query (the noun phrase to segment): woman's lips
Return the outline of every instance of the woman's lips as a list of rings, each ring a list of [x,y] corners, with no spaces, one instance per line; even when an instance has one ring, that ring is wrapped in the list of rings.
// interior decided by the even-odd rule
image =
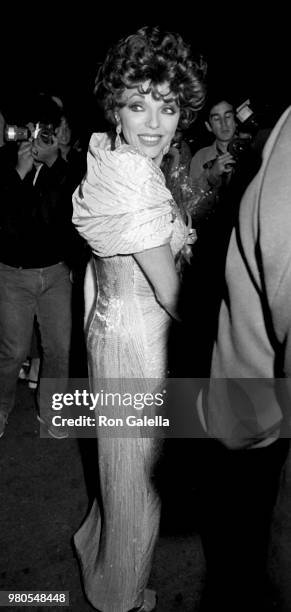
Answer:
[[[163,136],[157,135],[154,136],[150,135],[143,134],[139,135],[139,137],[140,143],[146,146],[156,146],[160,141],[162,137]]]

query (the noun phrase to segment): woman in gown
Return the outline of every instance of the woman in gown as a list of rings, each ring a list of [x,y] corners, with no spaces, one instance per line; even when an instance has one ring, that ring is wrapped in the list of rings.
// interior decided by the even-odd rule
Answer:
[[[204,100],[204,63],[192,60],[189,48],[177,33],[160,32],[159,28],[145,27],[122,41],[110,50],[97,76],[95,91],[102,100],[106,116],[116,128],[115,138],[106,133],[92,134],[88,152],[86,177],[73,196],[74,211],[73,222],[92,248],[97,295],[87,329],[87,342],[90,385],[94,393],[100,391],[100,379],[107,390],[125,389],[128,381],[135,390],[155,393],[167,370],[167,338],[171,320],[178,317],[176,308],[179,289],[179,278],[176,263],[189,241],[189,228],[165,184],[164,176],[159,167],[178,126],[185,127],[194,119]],[[75,546],[81,563],[85,592],[91,603],[102,612],[151,611],[156,605],[155,592],[146,588],[159,526],[160,502],[151,477],[159,445],[155,437],[145,437],[140,430],[134,434],[105,436],[97,427],[100,488],[101,501],[95,501],[87,518],[75,535]],[[117,417],[135,413],[135,409],[118,406],[115,411]],[[104,407],[96,408],[96,416],[106,413]],[[137,416],[142,416],[144,411],[139,409]]]

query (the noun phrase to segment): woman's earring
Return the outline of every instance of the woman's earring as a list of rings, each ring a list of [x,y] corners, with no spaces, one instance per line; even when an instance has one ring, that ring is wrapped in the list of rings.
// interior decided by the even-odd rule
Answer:
[[[169,142],[164,148],[162,151],[164,157],[168,152],[169,152],[171,144]]]
[[[115,145],[115,149],[116,149],[121,146],[122,142],[121,141],[121,137],[120,135],[122,130],[121,129],[121,124],[119,121],[116,126],[116,132]]]

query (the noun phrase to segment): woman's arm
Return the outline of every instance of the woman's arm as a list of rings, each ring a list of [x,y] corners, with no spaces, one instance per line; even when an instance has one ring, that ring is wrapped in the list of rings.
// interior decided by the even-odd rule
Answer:
[[[180,285],[179,278],[177,273],[173,256],[169,244],[160,246],[134,254],[135,259],[148,279],[152,286],[157,300],[162,307],[176,320],[180,320],[177,311],[177,305]]]

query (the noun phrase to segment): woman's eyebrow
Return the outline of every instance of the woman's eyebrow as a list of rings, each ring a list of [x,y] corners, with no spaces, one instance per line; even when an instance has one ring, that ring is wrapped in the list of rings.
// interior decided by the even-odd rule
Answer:
[[[138,96],[144,98],[144,97],[146,94],[147,93],[138,92],[140,91],[136,91],[134,92],[133,92],[127,95],[127,98],[128,100],[136,96]]]

